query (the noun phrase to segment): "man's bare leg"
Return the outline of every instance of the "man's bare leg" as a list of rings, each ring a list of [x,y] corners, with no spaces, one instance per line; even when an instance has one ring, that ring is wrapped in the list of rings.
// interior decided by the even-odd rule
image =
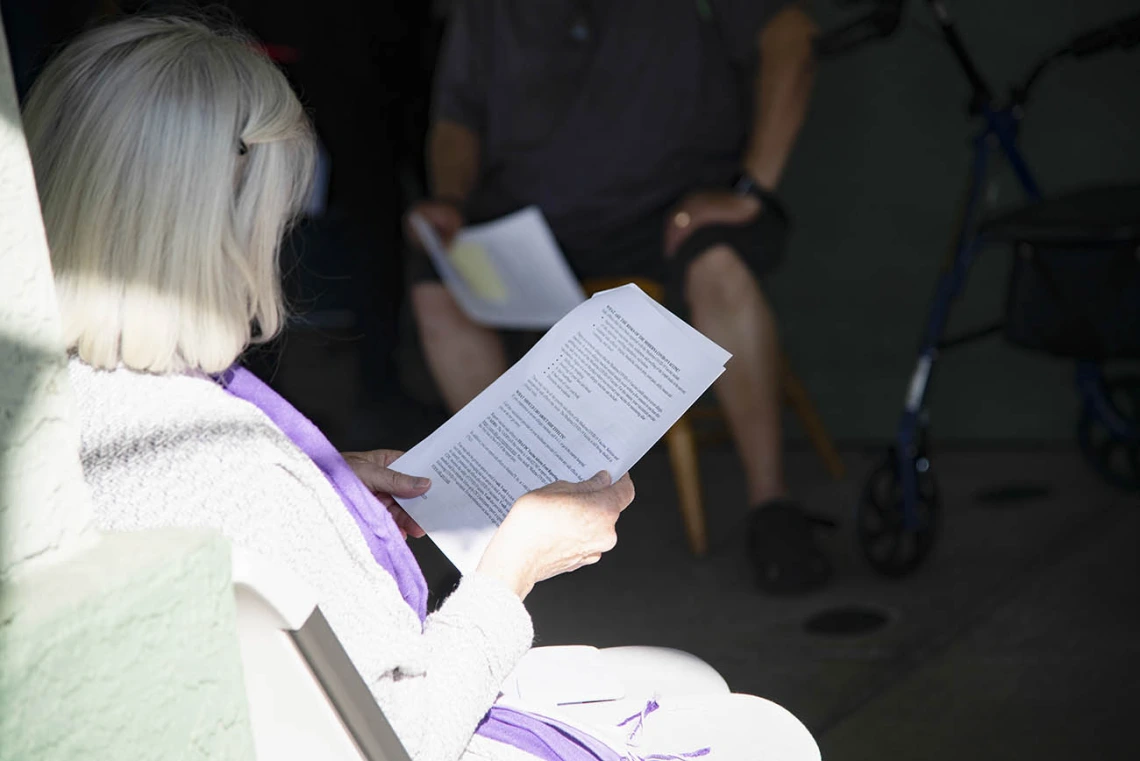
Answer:
[[[450,412],[455,413],[508,369],[505,351],[501,337],[494,331],[475,324],[462,312],[454,299],[441,283],[423,282],[413,285],[411,293],[412,305],[427,363]]]
[[[779,338],[774,316],[753,275],[731,246],[716,246],[704,252],[691,263],[686,274],[685,291],[694,327],[734,355],[715,386],[745,471],[749,505],[754,506],[787,495],[783,472]]]

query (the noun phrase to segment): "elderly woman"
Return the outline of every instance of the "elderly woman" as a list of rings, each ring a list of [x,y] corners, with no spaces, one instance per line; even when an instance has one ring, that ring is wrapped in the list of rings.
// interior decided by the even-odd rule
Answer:
[[[271,337],[283,322],[277,246],[307,193],[313,161],[313,137],[302,108],[281,73],[246,39],[184,19],[134,18],[89,31],[63,50],[38,79],[26,105],[25,120],[51,250],[73,384],[81,407],[82,462],[102,529],[123,530],[168,526],[216,528],[237,544],[287,566],[313,586],[322,609],[413,759],[613,759],[666,751],[729,758],[819,758],[812,738],[791,714],[762,699],[730,694],[715,671],[680,653],[611,652],[607,661],[625,682],[626,701],[555,713],[498,704],[507,677],[529,651],[534,631],[522,601],[536,582],[598,560],[616,541],[615,522],[634,494],[628,477],[612,484],[605,472],[581,484],[554,483],[517,501],[479,563],[435,614],[425,615],[425,582],[405,543],[405,534],[423,534],[390,497],[421,495],[431,484],[387,470],[393,452],[340,455],[308,421],[235,362],[250,343]]]

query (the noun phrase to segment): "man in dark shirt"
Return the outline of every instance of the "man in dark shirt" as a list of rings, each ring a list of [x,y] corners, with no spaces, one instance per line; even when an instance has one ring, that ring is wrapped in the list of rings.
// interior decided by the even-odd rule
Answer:
[[[793,594],[817,588],[830,576],[830,565],[814,544],[809,519],[788,497],[783,476],[776,322],[758,282],[779,257],[787,217],[774,193],[806,111],[812,82],[814,23],[796,4],[777,0],[455,0],[438,68],[428,155],[432,198],[416,206],[447,242],[466,223],[488,220],[534,203],[541,208],[574,271],[581,277],[638,275],[659,278],[684,301],[693,325],[734,355],[716,387],[745,470],[751,506],[750,550],[761,588]],[[508,368],[501,336],[468,320],[435,275],[426,257],[419,253],[411,262],[413,306],[429,365],[450,409],[458,410]]]

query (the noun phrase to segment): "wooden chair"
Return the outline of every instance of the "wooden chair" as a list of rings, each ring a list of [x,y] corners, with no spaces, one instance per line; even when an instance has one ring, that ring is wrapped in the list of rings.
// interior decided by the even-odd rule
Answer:
[[[708,545],[706,521],[700,484],[698,457],[698,444],[692,420],[701,410],[693,409],[679,420],[666,434],[664,439],[668,450],[687,536],[692,553],[698,557],[706,554]],[[836,479],[842,478],[845,471],[844,465],[805,387],[792,370],[786,356],[781,355],[781,386],[785,402],[790,405],[831,476]],[[664,290],[660,283],[644,278],[628,278],[609,277],[590,279],[582,284],[589,295],[633,282],[653,299],[663,304]]]

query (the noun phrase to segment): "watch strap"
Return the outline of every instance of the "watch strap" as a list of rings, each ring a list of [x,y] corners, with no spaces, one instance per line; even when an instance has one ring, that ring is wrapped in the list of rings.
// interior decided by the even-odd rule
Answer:
[[[768,211],[773,213],[787,223],[790,219],[787,209],[782,200],[774,193],[759,185],[752,176],[745,172],[739,172],[733,180],[732,185],[733,191],[739,195],[751,195],[762,202],[762,212]]]

